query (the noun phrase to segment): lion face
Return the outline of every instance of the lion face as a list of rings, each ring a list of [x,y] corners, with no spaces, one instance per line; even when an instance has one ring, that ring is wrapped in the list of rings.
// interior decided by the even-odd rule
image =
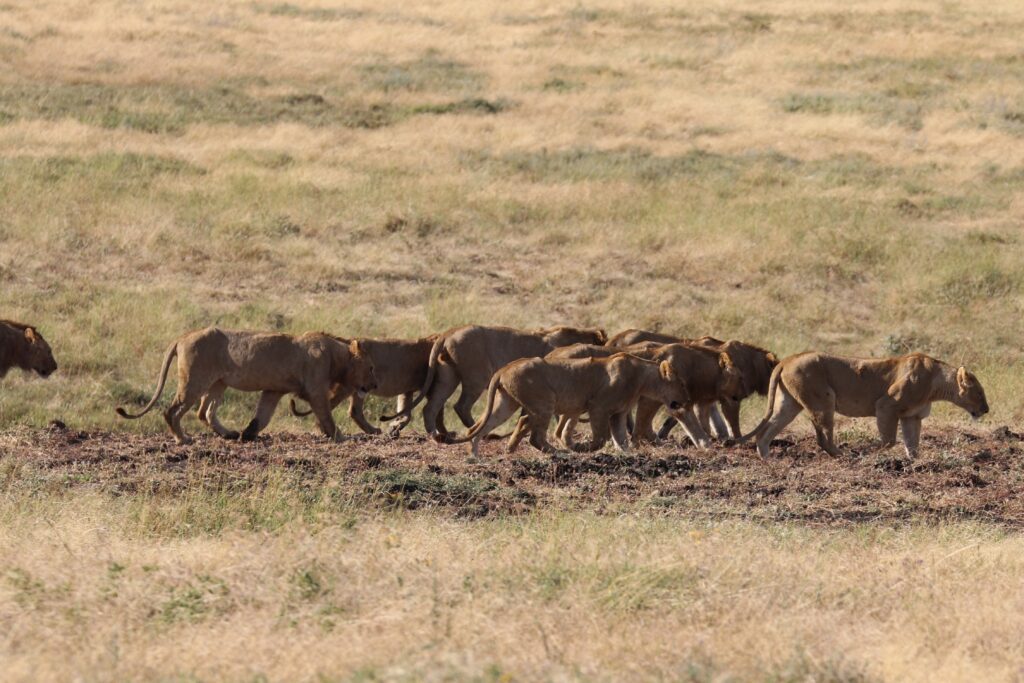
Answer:
[[[353,341],[348,348],[353,360],[349,365],[348,375],[347,379],[349,386],[354,386],[358,392],[364,396],[377,389],[378,385],[372,361],[369,357],[360,347],[358,341]]]
[[[732,363],[727,354],[720,354],[719,364],[721,372],[718,388],[718,393],[719,397],[734,401],[741,401],[746,394],[744,376],[742,372]]]
[[[977,419],[989,412],[989,408],[984,390],[977,378],[964,367],[960,367],[957,372],[958,397],[957,404],[971,414],[972,418]]]
[[[661,387],[661,397],[664,404],[672,412],[683,410],[691,401],[690,393],[686,385],[680,378],[669,360],[660,362],[659,373],[662,380]]]
[[[27,361],[24,367],[29,370],[33,371],[43,377],[47,377],[57,370],[57,365],[50,346],[45,340],[34,328],[28,327],[25,331],[25,336],[28,343]]]

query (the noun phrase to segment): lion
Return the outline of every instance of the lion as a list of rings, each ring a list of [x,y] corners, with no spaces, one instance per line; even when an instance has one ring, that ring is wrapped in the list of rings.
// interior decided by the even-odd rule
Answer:
[[[776,355],[770,351],[745,342],[734,340],[724,341],[708,336],[690,339],[636,329],[630,329],[616,334],[606,345],[619,348],[640,342],[676,343],[676,342],[702,345],[728,354],[733,363],[742,373],[744,386],[738,400],[723,399],[718,402],[721,412],[712,406],[707,416],[717,435],[738,440],[741,436],[740,415],[740,403],[755,393],[766,395],[771,374],[778,361]],[[668,417],[658,432],[659,438],[666,439],[676,423],[674,418]]]
[[[371,393],[376,396],[389,397],[398,396],[397,403],[398,416],[389,426],[388,435],[395,438],[409,422],[411,416],[405,409],[426,378],[431,348],[439,335],[435,335],[413,340],[395,339],[357,339],[359,347],[373,364],[377,386]],[[382,430],[367,422],[364,413],[364,397],[354,387],[337,384],[331,389],[331,411],[344,400],[350,397],[348,416],[367,434],[380,434]],[[299,412],[294,398],[290,400],[292,413],[300,417],[309,416],[312,411]]]
[[[705,424],[707,412],[716,402],[724,400],[735,401],[745,388],[743,373],[734,366],[731,358],[727,353],[714,350],[700,344],[642,342],[621,348],[578,344],[554,350],[546,358],[566,358],[607,357],[621,351],[654,362],[669,361],[676,375],[686,385],[690,400],[683,411],[675,414],[684,416],[684,430],[695,445],[703,448],[708,446],[710,441]],[[657,440],[652,423],[661,405],[658,401],[640,397],[637,404],[636,417],[632,433],[634,442],[653,442]],[[571,424],[559,423],[560,432],[556,434],[564,440],[571,437]]]
[[[330,389],[336,384],[355,387],[364,394],[377,388],[372,364],[356,342],[346,344],[337,338],[321,332],[310,332],[297,336],[282,334],[226,330],[212,327],[188,333],[174,341],[166,351],[154,395],[140,413],[130,414],[119,406],[115,412],[124,419],[137,419],[148,413],[160,398],[172,360],[178,357],[178,389],[174,400],[163,414],[178,444],[188,444],[192,440],[181,430],[180,421],[192,406],[200,401],[199,415],[219,436],[228,439],[252,440],[268,424],[280,400],[285,394],[292,393],[309,402],[322,430],[327,437],[336,441],[341,439],[330,410]],[[241,435],[224,427],[217,418],[216,412],[228,387],[244,391],[261,391],[255,416]]]
[[[842,357],[818,352],[806,352],[782,359],[771,375],[766,416],[754,431],[743,437],[744,442],[757,436],[757,450],[762,457],[768,457],[771,441],[805,408],[808,412],[815,430],[818,445],[831,456],[841,455],[834,442],[834,413],[852,417],[875,417],[884,449],[895,445],[898,423],[907,455],[914,458],[918,448],[923,418],[928,416],[934,401],[949,401],[969,412],[976,420],[989,411],[984,390],[977,378],[963,366],[956,368],[924,354],[918,353],[883,359],[866,359]]]
[[[34,326],[7,320],[0,320],[0,378],[4,377],[12,367],[35,373],[44,378],[48,377],[56,371],[58,367],[50,346]]]
[[[682,412],[690,400],[685,384],[676,374],[670,361],[655,362],[624,353],[606,358],[564,359],[526,358],[511,362],[494,374],[487,390],[486,409],[465,436],[451,441],[456,444],[471,441],[471,454],[478,455],[480,441],[492,430],[506,421],[520,408],[523,412],[509,440],[508,452],[514,451],[524,436],[530,434],[530,444],[544,452],[555,451],[546,435],[553,414],[566,415],[574,419],[589,412],[593,436],[589,442],[572,446],[575,451],[593,451],[602,447],[610,436],[620,450],[627,452],[626,414],[638,399],[645,398],[664,404],[682,418]]]
[[[428,433],[439,441],[448,438],[441,418],[447,400],[461,382],[462,392],[455,406],[455,412],[466,427],[474,425],[472,408],[496,371],[511,362],[523,358],[541,357],[558,347],[576,343],[604,344],[608,338],[603,330],[565,327],[526,331],[511,328],[470,325],[451,329],[438,336],[430,352],[427,374],[418,396],[396,415],[382,416],[381,420],[391,420],[410,412],[425,398],[429,398],[423,410],[424,426]]]

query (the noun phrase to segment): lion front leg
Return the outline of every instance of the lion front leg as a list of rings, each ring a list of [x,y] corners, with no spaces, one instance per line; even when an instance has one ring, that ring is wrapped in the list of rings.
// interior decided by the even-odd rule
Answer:
[[[885,449],[895,445],[896,441],[896,434],[899,421],[896,403],[891,397],[886,396],[876,401],[876,421],[881,439],[880,448]]]
[[[636,407],[636,415],[632,435],[634,443],[646,442],[653,443],[659,439],[653,429],[653,422],[655,417],[661,406],[659,402],[643,397],[638,400]]]
[[[740,420],[740,402],[728,399],[722,399],[718,404],[721,414],[724,418],[728,428],[728,438],[739,439],[742,435]]]
[[[922,418],[918,416],[904,417],[900,421],[901,432],[903,441],[907,455],[912,458],[916,457],[919,445],[922,426]]]
[[[241,435],[241,441],[253,441],[261,431],[266,428],[271,420],[279,402],[284,395],[283,393],[265,391],[261,393],[255,416],[247,426]]]
[[[319,427],[326,437],[336,442],[341,441],[342,436],[334,420],[330,407],[330,402],[326,392],[321,391],[319,392],[310,392],[309,401],[310,406],[317,420]]]
[[[591,452],[600,449],[609,439],[611,435],[611,416],[607,413],[590,411],[590,420],[592,435],[592,439],[586,442],[574,444],[573,450],[577,452]]]
[[[348,411],[349,416],[360,428],[365,433],[373,435],[381,434],[382,430],[370,424],[366,419],[364,413],[364,399],[358,392],[352,393]]]
[[[691,409],[685,409],[676,413],[679,422],[690,441],[696,446],[702,449],[709,448],[711,440],[710,437],[701,424],[698,418]]]
[[[612,440],[622,453],[629,453],[629,447],[628,438],[627,417],[628,411],[614,414],[610,420],[610,428]]]

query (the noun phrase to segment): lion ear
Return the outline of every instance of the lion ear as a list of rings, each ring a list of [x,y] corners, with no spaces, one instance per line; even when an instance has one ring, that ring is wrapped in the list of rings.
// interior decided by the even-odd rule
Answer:
[[[598,343],[602,345],[607,343],[608,337],[606,332],[604,329],[598,328],[595,332]]]
[[[961,390],[966,390],[972,387],[976,383],[970,372],[969,373],[963,365],[957,369],[957,383]]]
[[[25,336],[28,341],[32,343],[36,342],[38,338],[36,331],[31,327],[25,327]]]
[[[358,340],[354,340],[349,344],[349,349],[352,355],[357,356],[362,355],[362,349],[360,345]]]
[[[726,370],[730,369],[733,365],[732,361],[728,354],[724,353],[719,353],[719,365],[721,369]]]
[[[675,371],[670,361],[666,360],[660,363],[659,368],[660,374],[665,380],[672,381],[676,380],[677,378]]]

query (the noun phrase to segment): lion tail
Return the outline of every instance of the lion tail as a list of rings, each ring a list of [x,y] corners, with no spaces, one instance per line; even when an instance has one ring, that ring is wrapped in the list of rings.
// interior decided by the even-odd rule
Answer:
[[[442,335],[436,339],[431,349],[428,364],[427,374],[418,396],[404,407],[403,410],[392,415],[381,415],[380,421],[384,422],[393,420],[399,417],[409,415],[414,408],[423,400],[429,391],[436,375],[436,368],[438,360],[446,338]]]
[[[497,372],[493,376],[488,387],[487,394],[486,405],[483,414],[464,436],[449,440],[448,443],[454,444],[467,442],[471,440],[479,433],[490,418],[493,411],[496,394],[500,384],[501,373]]]
[[[763,431],[772,415],[774,411],[775,398],[779,383],[782,369],[782,363],[776,365],[771,374],[767,395],[768,397],[768,403],[766,413],[763,419],[754,430],[738,439],[738,443],[745,443],[757,436]]]
[[[290,400],[290,407],[292,415],[296,417],[306,417],[312,414],[313,411],[311,409],[303,412],[299,410],[296,401],[293,396]]]
[[[175,340],[168,349],[164,357],[155,392],[148,404],[144,407],[142,411],[136,414],[130,414],[122,407],[118,407],[114,410],[121,418],[128,419],[138,419],[145,415],[152,409],[159,399],[163,392],[165,385],[167,376],[171,362],[177,355],[178,351],[177,346],[179,341]]]

